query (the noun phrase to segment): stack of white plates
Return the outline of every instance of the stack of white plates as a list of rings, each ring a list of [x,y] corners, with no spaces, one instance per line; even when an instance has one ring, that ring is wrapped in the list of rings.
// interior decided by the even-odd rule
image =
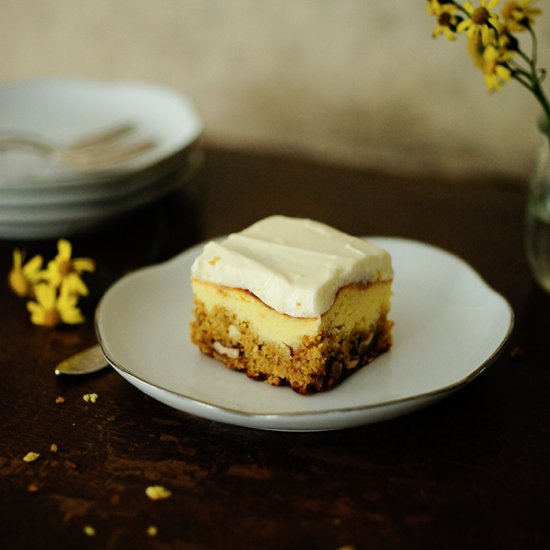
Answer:
[[[202,131],[202,122],[191,102],[180,94],[156,85],[140,83],[103,83],[72,79],[47,79],[19,82],[0,87],[0,238],[15,238],[30,239],[64,237],[96,229],[135,209],[162,197],[179,185],[196,170],[202,158],[196,143]],[[7,136],[33,136],[63,147],[81,139],[120,127],[131,127],[126,138],[129,144],[145,141],[152,144],[138,155],[123,162],[105,167],[84,168],[65,165],[29,150],[1,147],[1,139]]]

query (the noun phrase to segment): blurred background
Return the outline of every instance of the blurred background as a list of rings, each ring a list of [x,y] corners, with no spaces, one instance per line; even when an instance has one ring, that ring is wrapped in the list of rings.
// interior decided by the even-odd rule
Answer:
[[[0,0],[0,83],[43,76],[76,76],[111,81],[153,81],[184,93],[194,102],[205,122],[204,143],[231,148],[242,147],[310,157],[383,171],[415,173],[463,180],[485,173],[521,180],[529,174],[538,138],[536,123],[539,110],[534,98],[514,81],[493,96],[486,91],[480,74],[473,67],[463,39],[452,43],[442,37],[434,40],[431,35],[435,22],[426,12],[425,2],[390,2],[383,0],[141,0]],[[550,67],[550,28],[547,17],[550,2],[543,0],[537,4],[546,12],[538,22],[540,66]]]

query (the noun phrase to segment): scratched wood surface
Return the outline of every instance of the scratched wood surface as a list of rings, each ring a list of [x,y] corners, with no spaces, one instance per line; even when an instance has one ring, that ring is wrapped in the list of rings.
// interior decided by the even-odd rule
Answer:
[[[88,321],[79,327],[49,330],[31,325],[23,302],[0,284],[0,548],[177,548],[191,549],[322,548],[543,548],[549,546],[550,442],[550,299],[534,286],[523,255],[523,189],[497,178],[459,184],[401,178],[257,154],[210,149],[201,175],[175,195],[95,234],[72,239],[75,255],[96,258],[97,272],[87,279],[92,291],[83,305]],[[471,385],[434,407],[391,421],[338,432],[288,434],[235,427],[188,416],[148,398],[110,370],[81,378],[59,379],[52,374],[55,363],[94,342],[93,309],[106,286],[130,270],[166,259],[198,241],[236,230],[272,212],[312,217],[359,235],[393,235],[423,240],[446,248],[468,260],[490,284],[509,299],[516,313],[516,328],[497,362]],[[5,282],[14,246],[24,246],[30,254],[54,255],[55,240],[26,242],[0,240],[0,276]],[[168,499],[153,501],[145,495],[147,486],[160,485],[172,491]],[[41,455],[29,464],[22,459],[31,450]],[[86,393],[97,393],[96,403],[82,400]]]

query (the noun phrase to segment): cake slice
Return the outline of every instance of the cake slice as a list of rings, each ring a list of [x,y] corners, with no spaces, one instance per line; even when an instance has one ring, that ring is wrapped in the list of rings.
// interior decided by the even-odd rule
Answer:
[[[191,324],[191,339],[202,352],[223,362],[229,368],[245,372],[249,377],[275,385],[288,384],[295,391],[302,394],[327,390],[389,349],[392,343],[391,329],[393,324],[389,318],[393,273],[390,255],[379,247],[315,221],[281,216],[271,216],[256,223],[241,232],[229,235],[224,241],[208,243],[192,265],[191,272],[194,305],[194,319]]]

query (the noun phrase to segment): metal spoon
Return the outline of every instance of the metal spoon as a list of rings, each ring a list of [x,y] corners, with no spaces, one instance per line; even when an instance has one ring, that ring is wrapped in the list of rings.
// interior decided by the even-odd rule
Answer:
[[[92,373],[100,370],[108,366],[108,363],[99,344],[91,347],[83,351],[73,355],[59,363],[55,369],[55,375],[79,375]]]

